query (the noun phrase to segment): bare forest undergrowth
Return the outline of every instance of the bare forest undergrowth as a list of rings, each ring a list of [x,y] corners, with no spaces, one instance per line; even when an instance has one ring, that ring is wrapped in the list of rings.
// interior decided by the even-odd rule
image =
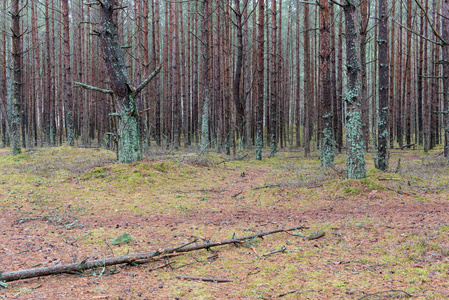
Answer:
[[[443,299],[449,296],[449,191],[448,187],[449,167],[439,150],[426,154],[421,151],[393,150],[390,160],[390,172],[383,173],[373,168],[371,154],[367,154],[367,180],[348,180],[344,178],[345,154],[336,155],[336,168],[319,168],[318,152],[306,159],[302,152],[280,152],[278,157],[256,161],[252,152],[239,153],[234,159],[223,155],[211,154],[206,157],[178,152],[152,152],[144,161],[128,165],[114,163],[114,154],[105,150],[62,147],[30,151],[12,158],[7,149],[0,149],[0,271],[5,272],[113,257],[184,245],[194,240],[197,244],[250,235],[258,232],[303,225],[306,229],[249,240],[239,245],[230,245],[165,257],[144,264],[110,266],[75,274],[62,274],[9,282],[7,288],[0,289],[0,299],[310,299]]]

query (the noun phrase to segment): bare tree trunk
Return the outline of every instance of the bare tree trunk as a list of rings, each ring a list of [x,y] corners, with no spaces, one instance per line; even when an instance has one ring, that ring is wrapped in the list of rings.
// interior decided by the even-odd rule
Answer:
[[[206,154],[209,147],[209,108],[211,96],[211,88],[210,61],[211,57],[210,52],[210,34],[209,21],[210,17],[209,4],[209,0],[203,0],[203,9],[202,13],[203,17],[201,29],[202,35],[201,34],[202,44],[202,90],[203,108],[202,113],[201,136],[201,150],[203,154]]]
[[[330,167],[334,166],[334,148],[332,108],[331,90],[330,54],[331,56],[330,44],[330,27],[329,4],[328,0],[320,0],[320,71],[321,83],[320,100],[323,108],[322,121],[322,132],[321,155],[321,167]]]
[[[385,172],[388,168],[388,108],[389,70],[388,55],[388,23],[387,0],[379,0],[379,14],[378,18],[379,34],[378,44],[379,46],[378,50],[379,78],[379,99],[378,122],[378,154],[377,167],[381,170]]]
[[[304,148],[306,158],[310,153],[310,137],[312,128],[310,127],[311,121],[310,119],[312,115],[313,97],[313,89],[311,89],[312,84],[313,85],[311,73],[310,44],[309,29],[309,4],[304,4],[304,68],[304,135]]]
[[[344,6],[346,34],[347,71],[348,75],[348,90],[345,99],[347,106],[347,119],[346,132],[347,154],[346,158],[347,172],[348,179],[358,179],[366,177],[365,162],[364,154],[365,148],[362,131],[362,114],[360,105],[361,101],[360,97],[361,87],[360,53],[358,51],[360,44],[360,35],[359,30],[356,25],[358,21],[357,18],[357,12],[360,2],[359,0],[349,2]]]
[[[22,34],[20,23],[20,14],[21,10],[19,7],[19,0],[11,0],[11,10],[12,24],[11,28],[12,34],[12,46],[13,68],[13,94],[11,106],[11,119],[10,126],[12,155],[16,155],[21,154],[20,133],[20,114],[22,98],[21,88],[22,84]]]
[[[277,50],[278,46],[277,37],[277,11],[276,0],[272,0],[272,42],[271,65],[271,83],[270,112],[270,139],[270,149],[271,151],[270,156],[272,157],[276,156],[277,148],[277,138],[276,134],[277,128],[277,107],[279,102],[277,93],[279,89],[278,85],[278,81],[279,75],[277,67],[278,61],[278,55]],[[280,137],[283,135],[280,133]]]
[[[442,7],[442,36],[444,40],[442,52],[443,82],[443,102],[445,110],[448,111],[449,105],[449,0],[443,0]],[[445,142],[446,152],[449,142],[449,118],[446,113],[445,119],[446,117],[445,132]]]
[[[411,50],[412,46],[411,31],[407,30],[407,39],[406,46],[407,50],[406,59],[406,96],[404,100],[405,110],[405,131],[406,145],[411,143],[411,108],[413,100],[412,99],[412,88],[411,84],[412,80],[411,75],[412,75],[411,70]],[[407,27],[412,29],[412,0],[407,0]]]
[[[265,5],[263,1],[259,1],[258,6],[259,19],[258,26],[258,40],[257,55],[258,63],[257,68],[258,75],[257,79],[258,85],[258,96],[256,116],[256,160],[262,160],[263,136],[263,114],[264,92],[264,15]]]
[[[64,106],[66,114],[66,125],[68,145],[73,147],[74,143],[74,131],[73,124],[72,101],[73,103],[72,81],[70,46],[69,9],[68,0],[62,0],[63,12],[64,36],[63,44],[64,42],[64,62],[65,70],[64,75],[65,87],[66,87],[64,100],[65,98]]]
[[[362,129],[364,144],[368,152],[369,146],[369,102],[368,91],[366,55],[367,49],[367,34],[369,17],[368,14],[368,0],[360,0],[361,8],[361,20],[360,39],[361,77],[361,100],[362,122]]]

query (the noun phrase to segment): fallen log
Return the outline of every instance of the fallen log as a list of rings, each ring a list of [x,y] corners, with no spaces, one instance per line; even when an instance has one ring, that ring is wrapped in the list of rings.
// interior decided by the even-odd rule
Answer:
[[[210,241],[200,244],[192,245],[195,241],[176,247],[159,249],[154,251],[101,259],[89,261],[87,259],[77,263],[63,264],[55,266],[35,268],[10,272],[0,273],[0,282],[7,282],[31,278],[66,273],[81,273],[86,270],[114,265],[125,264],[130,264],[173,253],[181,253],[221,246],[229,244],[239,244],[246,240],[249,240],[277,233],[297,230],[307,228],[302,226],[298,226],[287,229],[277,229],[269,231],[261,232],[251,235],[238,238],[233,237],[233,238],[216,242]]]

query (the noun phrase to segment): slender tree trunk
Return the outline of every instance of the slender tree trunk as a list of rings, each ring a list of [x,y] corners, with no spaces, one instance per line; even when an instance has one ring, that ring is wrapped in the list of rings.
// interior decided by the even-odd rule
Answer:
[[[395,3],[392,4],[391,12],[392,20],[390,25],[391,31],[391,37],[389,41],[390,47],[390,77],[389,82],[390,86],[389,91],[389,124],[390,144],[389,148],[394,148],[395,127],[395,123],[396,115],[395,117],[396,103],[396,99],[395,95],[396,91],[395,82],[395,63],[396,59],[395,50],[395,42],[396,38],[395,33],[395,25],[394,21],[395,15]]]
[[[379,28],[378,50],[379,80],[379,99],[378,122],[378,155],[377,168],[385,172],[388,168],[388,101],[389,78],[388,47],[388,23],[387,0],[379,0],[379,14],[378,18],[379,22],[378,24]]]
[[[411,83],[412,81],[411,74],[412,76],[411,70],[412,66],[411,65],[412,54],[411,52],[412,46],[411,31],[407,30],[407,39],[406,46],[407,50],[406,59],[406,95],[408,95],[404,98],[405,114],[405,132],[406,144],[411,144],[411,115],[412,113],[411,108],[413,100],[412,97],[412,87]],[[412,29],[412,0],[407,0],[407,27]]]
[[[22,33],[20,23],[20,14],[21,10],[19,7],[19,0],[11,0],[11,10],[12,24],[11,28],[12,34],[12,46],[13,68],[13,94],[11,106],[11,119],[10,126],[12,155],[16,155],[21,154],[20,133],[20,114],[22,98],[21,92],[22,80]]]
[[[160,33],[160,29],[159,21],[160,23],[159,12],[159,0],[152,0],[152,9],[154,17],[152,22],[153,36],[153,63],[154,67],[158,66],[160,62]],[[155,99],[154,98],[155,108],[154,116],[155,124],[155,132],[154,134],[157,146],[161,146],[161,101],[160,84],[160,80],[157,76],[154,81]]]
[[[271,86],[270,93],[271,91],[270,104],[270,134],[270,149],[271,151],[270,156],[272,157],[276,156],[277,152],[277,139],[276,135],[277,127],[277,115],[278,97],[278,93],[277,93],[279,89],[278,84],[278,77],[279,75],[277,67],[278,61],[277,46],[277,9],[276,0],[272,0],[272,41],[271,64]],[[280,133],[280,138],[283,133]]]
[[[368,44],[367,39],[367,34],[369,18],[368,13],[368,0],[361,0],[361,20],[360,41],[361,39],[360,46],[361,68],[361,81],[362,85],[361,96],[362,126],[363,138],[367,152],[369,148],[369,105],[368,89],[367,74],[367,62],[366,64],[367,48]]]
[[[312,129],[310,125],[311,121],[310,119],[312,114],[311,110],[312,110],[311,106],[313,106],[313,89],[311,89],[312,84],[313,85],[311,73],[310,44],[310,38],[309,31],[310,27],[309,22],[309,4],[304,4],[304,135],[304,148],[306,158],[310,153],[310,137]]]
[[[69,9],[68,0],[62,0],[63,12],[64,36],[63,45],[64,43],[64,64],[65,68],[64,79],[66,88],[65,93],[66,93],[64,98],[65,100],[64,110],[66,111],[66,125],[68,145],[73,147],[74,143],[74,134],[73,121],[72,104],[73,100],[72,95],[73,95],[72,88],[72,78],[70,54],[70,30],[69,25]]]
[[[263,136],[263,114],[264,92],[264,12],[265,8],[264,1],[259,1],[258,6],[259,19],[258,24],[258,40],[257,38],[258,46],[257,56],[258,62],[257,68],[258,75],[257,79],[258,83],[258,96],[256,116],[256,160],[262,160]]]
[[[237,44],[237,50],[235,70],[233,86],[233,91],[234,101],[236,108],[236,123],[238,137],[242,146],[244,141],[245,123],[245,104],[242,100],[241,93],[241,77],[243,65],[243,32],[242,13],[240,7],[240,0],[234,0],[234,10],[236,18]],[[248,0],[245,0],[244,6],[246,7]]]
[[[207,154],[207,151],[209,147],[209,108],[211,97],[211,88],[210,61],[211,57],[210,52],[210,34],[209,21],[210,17],[209,4],[209,0],[203,0],[202,15],[203,19],[202,20],[201,32],[202,46],[202,96],[203,102],[201,132],[201,150],[203,154]]]
[[[444,40],[442,52],[443,82],[443,102],[445,110],[448,111],[449,109],[449,0],[443,0],[442,7],[442,36]],[[448,146],[449,140],[449,121],[448,112],[445,117],[446,118],[445,131],[445,141],[446,151]],[[448,157],[449,160],[449,154]]]
[[[346,159],[347,171],[347,177],[350,179],[358,179],[366,177],[365,162],[365,148],[362,131],[362,126],[361,95],[361,85],[360,54],[357,49],[360,49],[360,33],[357,27],[357,12],[360,2],[359,0],[349,2],[344,6],[346,35],[346,51],[347,61],[346,65],[348,77],[348,90],[345,99],[347,106],[347,120],[346,131],[347,153]]]
[[[339,23],[338,51],[337,76],[338,80],[337,85],[337,97],[338,97],[335,116],[333,117],[337,119],[336,126],[336,140],[338,152],[341,153],[343,144],[343,115],[342,117],[343,109],[343,39],[342,35],[343,31],[343,14],[340,12]]]
[[[323,108],[322,121],[322,129],[321,156],[321,167],[330,167],[334,166],[334,152],[333,123],[331,91],[330,87],[331,87],[330,57],[331,53],[330,48],[330,27],[329,4],[328,0],[320,0],[320,71],[321,83],[320,100]]]

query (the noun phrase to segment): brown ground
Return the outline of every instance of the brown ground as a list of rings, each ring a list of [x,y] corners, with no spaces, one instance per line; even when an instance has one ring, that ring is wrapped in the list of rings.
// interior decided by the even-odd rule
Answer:
[[[118,210],[111,211],[106,207],[85,211],[70,210],[74,198],[50,208],[28,206],[19,202],[14,206],[0,206],[0,272],[56,265],[86,259],[98,259],[127,253],[120,251],[142,252],[184,244],[195,236],[216,241],[236,235],[241,236],[282,227],[301,225],[310,227],[305,236],[325,231],[325,236],[314,241],[283,233],[270,236],[244,247],[226,246],[216,249],[218,256],[203,250],[186,254],[181,258],[172,258],[170,266],[155,270],[151,269],[168,263],[163,261],[137,266],[119,266],[114,270],[120,273],[110,275],[113,267],[85,276],[63,274],[11,282],[8,288],[0,290],[0,299],[239,299],[398,299],[410,294],[419,299],[443,299],[449,296],[448,270],[449,260],[448,224],[449,204],[444,194],[429,193],[416,197],[420,192],[401,194],[397,191],[367,190],[360,189],[356,195],[333,193],[328,185],[308,188],[295,186],[270,187],[254,191],[254,187],[265,185],[272,174],[270,169],[259,165],[240,167],[221,165],[213,176],[224,176],[211,186],[207,186],[207,206],[146,214],[140,211]],[[107,246],[108,238],[88,233],[103,227],[105,236],[126,231],[136,239],[127,246]],[[217,283],[178,280],[175,275],[213,277],[233,280],[229,283]],[[68,188],[77,183],[71,182],[54,184],[54,193],[60,193],[66,183]],[[68,213],[52,219],[48,218],[55,209]],[[288,251],[262,257],[271,251],[280,249],[284,244]],[[209,175],[217,169],[198,167]],[[84,226],[66,226],[75,220]],[[190,186],[184,193],[197,191]],[[167,193],[177,193],[178,189],[174,188]],[[241,178],[242,167],[246,175]],[[8,189],[3,186],[2,195]]]

